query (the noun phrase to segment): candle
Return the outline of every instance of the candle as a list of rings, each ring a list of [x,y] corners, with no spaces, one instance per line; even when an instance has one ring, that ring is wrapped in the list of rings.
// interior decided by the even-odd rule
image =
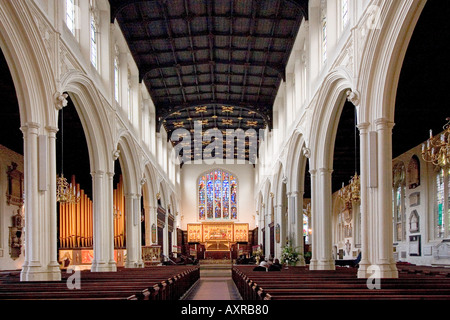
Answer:
[[[433,138],[432,129],[429,130],[430,136],[430,138]]]

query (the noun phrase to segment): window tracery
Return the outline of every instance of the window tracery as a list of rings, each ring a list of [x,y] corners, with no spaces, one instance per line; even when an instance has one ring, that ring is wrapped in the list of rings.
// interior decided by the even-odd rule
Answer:
[[[199,220],[237,220],[238,215],[237,196],[237,191],[238,185],[236,176],[224,170],[216,169],[202,175],[198,180],[198,215]]]

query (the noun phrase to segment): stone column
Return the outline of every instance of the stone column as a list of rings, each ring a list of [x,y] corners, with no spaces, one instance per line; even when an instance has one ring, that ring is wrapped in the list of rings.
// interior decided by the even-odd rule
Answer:
[[[265,236],[264,256],[267,257],[270,255],[270,230],[269,226],[271,222],[271,205],[270,205],[266,207],[264,224]]]
[[[375,120],[378,141],[377,145],[378,169],[378,192],[376,193],[377,201],[377,210],[375,214],[376,223],[373,227],[373,232],[374,236],[377,240],[373,250],[376,246],[376,261],[371,261],[380,267],[380,276],[384,278],[398,278],[398,273],[393,255],[393,235],[392,212],[392,129],[394,124],[386,119],[382,118]]]
[[[335,268],[334,261],[332,256],[331,219],[332,214],[331,191],[331,175],[333,170],[326,168],[321,168],[317,170],[317,175],[315,178],[317,185],[315,188],[316,194],[313,198],[316,205],[316,207],[313,212],[313,217],[314,224],[313,237],[314,241],[313,246],[315,256],[314,261],[314,270],[334,270]]]
[[[151,226],[155,225],[156,228],[155,233],[156,233],[155,237],[155,241],[151,240],[151,243],[156,245],[157,243],[158,245],[158,239],[157,224],[158,226],[157,217],[157,206],[153,206],[155,207],[150,207],[150,225],[151,223],[150,229],[151,229]],[[150,234],[151,234],[152,231],[150,230]],[[149,237],[152,238],[152,235]]]
[[[136,194],[126,194],[125,197],[126,225],[126,231],[127,239],[126,243],[127,253],[127,257],[125,265],[126,268],[132,268],[143,267],[141,250],[140,233],[140,196]]]
[[[317,225],[316,229],[319,234],[316,238],[318,241],[319,248],[317,248],[318,256],[318,270],[335,270],[335,264],[332,255],[332,195],[331,178],[333,170],[326,168],[320,168],[318,171],[318,187],[319,205],[318,210],[314,213],[318,214],[318,219],[316,219]]]
[[[261,209],[259,212],[259,220],[258,237],[258,241],[257,245],[261,245],[262,246],[263,242],[264,242],[262,230],[265,228],[265,206],[263,202],[261,205]],[[262,251],[262,247],[261,248]]]
[[[369,155],[368,132],[369,123],[362,123],[358,125],[360,133],[360,195],[361,239],[361,260],[359,264],[358,273],[359,278],[367,278],[367,269],[370,265],[369,258],[370,255],[369,250],[369,227],[368,182],[369,167],[370,165],[368,157]]]
[[[297,248],[297,251],[301,254],[300,259],[297,265],[303,266],[305,265],[304,254],[303,228],[303,217],[302,206],[298,204],[303,203],[303,192],[294,191],[289,193],[288,194],[289,203],[288,208],[288,232],[290,238],[293,242],[292,245]]]
[[[318,253],[317,249],[319,244],[318,243],[318,234],[317,225],[318,227],[317,218],[318,217],[317,210],[318,205],[317,200],[318,197],[317,192],[317,172],[314,168],[310,170],[311,186],[311,218],[310,223],[312,231],[311,238],[311,249],[312,255],[310,261],[310,270],[317,270],[318,257]]]
[[[113,211],[108,211],[107,209],[108,190],[106,190],[105,186],[110,186],[110,181],[105,181],[107,179],[104,171],[98,170],[91,173],[93,180],[93,230],[94,242],[93,240],[94,257],[91,269],[92,272],[106,272],[117,271],[116,264],[112,263],[113,257],[111,254],[114,250],[114,241],[113,236],[109,230],[109,226],[113,223]]]
[[[58,227],[57,218],[58,212],[57,208],[56,189],[56,133],[58,132],[58,128],[54,127],[47,127],[46,129],[48,133],[48,164],[47,173],[48,180],[46,181],[49,186],[47,193],[47,197],[49,205],[48,217],[49,221],[49,231],[48,235],[49,249],[49,261],[48,268],[51,275],[50,278],[54,280],[60,280],[61,276],[60,266],[57,259],[58,255],[57,243],[58,241]]]
[[[61,279],[61,273],[56,258],[56,190],[55,186],[56,180],[55,173],[56,169],[55,162],[55,137],[56,129],[51,129],[48,133],[50,137],[44,135],[38,138],[39,134],[40,125],[36,123],[28,123],[21,127],[24,139],[24,170],[25,210],[24,235],[25,241],[24,245],[25,257],[24,262],[20,276],[21,281],[57,281]],[[55,195],[50,195],[46,181],[40,183],[39,179],[46,179],[49,177],[55,177],[54,181],[48,182],[51,184],[50,191],[55,190]],[[39,139],[43,139],[46,145],[51,147],[47,150],[39,150]],[[45,152],[44,157],[52,156],[54,159],[39,159],[39,151]],[[49,173],[49,168],[55,168],[53,173]],[[51,163],[47,164],[41,162],[47,160]],[[55,204],[49,204],[53,199]],[[44,172],[39,172],[39,167]]]
[[[285,219],[283,209],[283,205],[281,204],[276,204],[278,205],[274,205],[275,214],[274,225],[274,257],[272,258],[276,258],[280,259],[281,257],[281,251],[283,246],[285,246],[286,242],[287,233],[286,230],[286,224],[283,220]],[[277,229],[278,225],[280,229],[280,241],[277,243],[276,235]]]
[[[114,172],[108,172],[107,175],[108,180],[107,181],[107,193],[108,197],[105,206],[107,214],[113,218],[109,219],[109,217],[107,223],[105,226],[105,231],[107,239],[111,239],[112,243],[108,246],[109,248],[109,262],[108,262],[110,270],[117,270],[117,263],[114,258],[114,253],[115,249],[114,244],[114,189]]]
[[[152,245],[151,236],[151,227],[152,223],[151,218],[151,206],[147,205],[144,205],[144,210],[145,220],[144,218],[145,224],[145,246],[150,246]]]

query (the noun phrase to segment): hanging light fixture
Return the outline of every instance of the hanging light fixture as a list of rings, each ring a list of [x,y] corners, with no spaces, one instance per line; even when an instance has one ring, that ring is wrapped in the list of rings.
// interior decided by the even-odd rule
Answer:
[[[357,142],[357,135],[356,128],[357,120],[356,109],[355,111],[355,122],[354,126],[355,134],[355,140],[354,147],[355,161],[354,165],[355,169],[355,174],[348,183],[350,184],[346,186],[342,182],[342,188],[338,191],[338,196],[344,203],[346,209],[351,209],[354,203],[360,203],[360,178],[357,172],[357,162],[356,158],[357,146],[356,148]]]
[[[64,112],[63,114],[64,107],[61,110],[61,175],[57,176],[56,187],[56,196],[57,202],[64,203],[79,203],[80,197],[76,195],[75,186],[71,186],[68,182],[64,175],[63,170],[64,160]]]
[[[437,136],[433,136],[432,130],[430,128],[430,136],[426,143],[422,143],[422,157],[424,161],[431,163],[436,166],[447,167],[450,163],[450,117],[446,118],[447,124],[443,126],[444,132]]]

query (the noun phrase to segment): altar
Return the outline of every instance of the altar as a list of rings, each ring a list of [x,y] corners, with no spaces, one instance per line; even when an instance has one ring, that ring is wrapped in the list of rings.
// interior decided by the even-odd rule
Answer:
[[[242,224],[231,222],[203,222],[205,223],[188,224],[187,228],[188,240],[189,243],[197,243],[203,245],[205,249],[203,259],[232,259],[236,244],[249,242],[248,241],[249,224]]]

